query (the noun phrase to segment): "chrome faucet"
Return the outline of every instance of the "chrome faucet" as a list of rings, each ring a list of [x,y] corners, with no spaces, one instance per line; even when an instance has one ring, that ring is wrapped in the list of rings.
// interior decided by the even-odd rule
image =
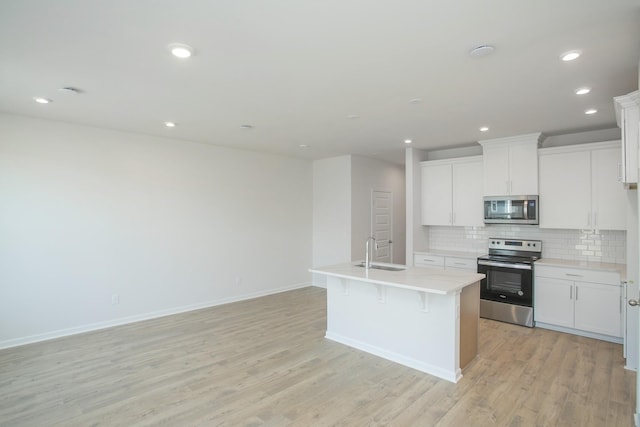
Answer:
[[[369,243],[372,239],[376,246],[373,247],[377,249],[377,242],[375,238],[371,236],[372,237],[367,238],[366,242],[365,243],[365,252],[366,250],[365,257],[365,268],[370,268],[371,266],[370,254]]]

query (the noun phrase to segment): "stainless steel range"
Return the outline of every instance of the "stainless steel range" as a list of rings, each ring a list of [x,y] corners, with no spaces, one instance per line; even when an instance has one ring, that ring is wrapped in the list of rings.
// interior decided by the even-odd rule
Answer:
[[[481,281],[480,317],[512,323],[529,327],[533,327],[533,273],[534,261],[541,257],[542,247],[542,242],[537,240],[526,240],[489,238],[489,254],[478,258],[478,266],[477,271],[487,276]]]

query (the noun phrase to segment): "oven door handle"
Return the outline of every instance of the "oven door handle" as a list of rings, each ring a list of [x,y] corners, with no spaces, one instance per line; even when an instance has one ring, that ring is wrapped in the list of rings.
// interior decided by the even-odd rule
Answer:
[[[497,267],[510,268],[524,270],[530,270],[532,269],[531,265],[523,264],[519,264],[503,263],[491,261],[478,260],[478,265],[488,266],[493,267]]]

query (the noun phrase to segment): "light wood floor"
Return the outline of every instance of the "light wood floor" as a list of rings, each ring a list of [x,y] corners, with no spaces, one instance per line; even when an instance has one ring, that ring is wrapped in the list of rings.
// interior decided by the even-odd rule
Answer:
[[[622,346],[540,329],[531,329],[481,319],[480,355],[464,372],[464,378],[456,385],[324,339],[326,316],[324,289],[308,288],[285,293],[26,346],[0,351],[0,425],[5,426],[327,426],[331,425],[362,426],[632,426],[635,397],[635,373],[623,370]]]

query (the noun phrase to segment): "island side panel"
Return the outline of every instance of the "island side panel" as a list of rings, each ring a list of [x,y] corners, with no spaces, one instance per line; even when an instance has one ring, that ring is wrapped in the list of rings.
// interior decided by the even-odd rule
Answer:
[[[477,282],[464,288],[461,293],[460,300],[460,368],[463,369],[477,356],[478,348],[479,316],[480,286],[480,282]]]
[[[460,293],[454,293],[449,295],[427,294],[426,300],[422,299],[418,291],[404,289],[391,286],[377,285],[352,279],[328,277],[327,284],[327,338],[405,365],[456,383],[462,374],[459,365],[459,323],[458,308]]]

